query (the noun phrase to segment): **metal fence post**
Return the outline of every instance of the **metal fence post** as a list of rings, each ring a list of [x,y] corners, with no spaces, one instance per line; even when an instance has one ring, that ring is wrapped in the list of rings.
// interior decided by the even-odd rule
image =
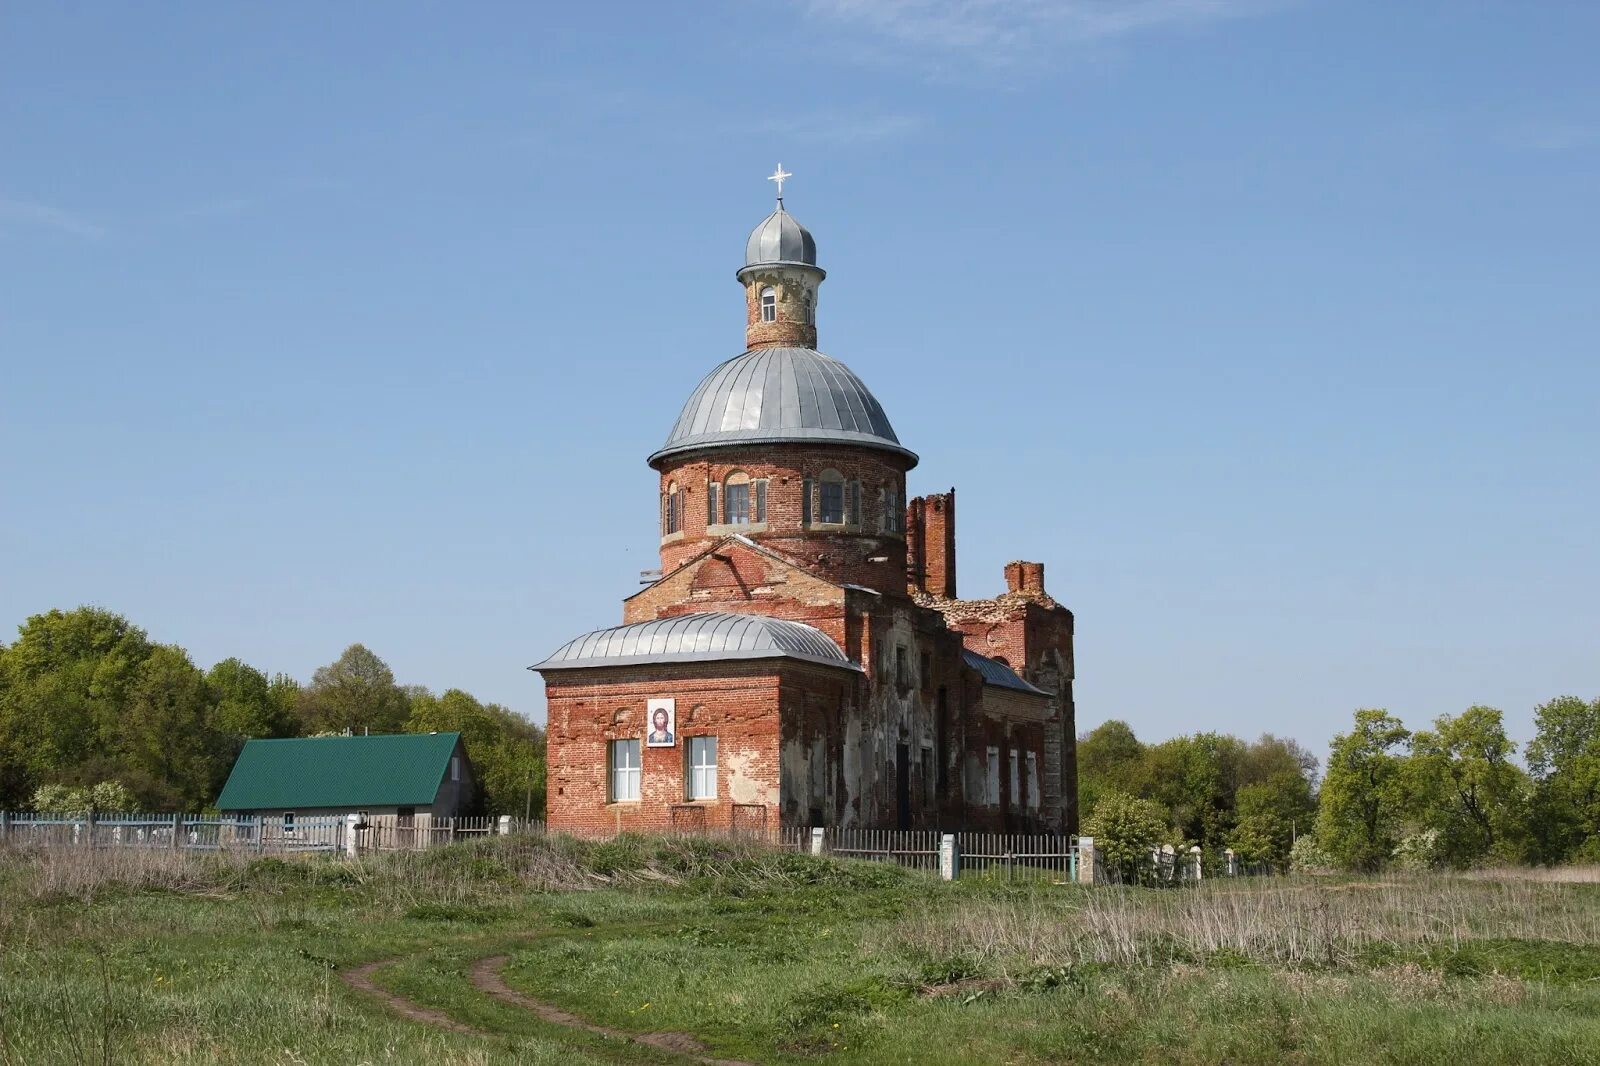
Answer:
[[[811,831],[810,846],[810,853],[814,856],[822,856],[825,852],[826,830],[821,827],[813,827]]]
[[[959,851],[955,835],[951,834],[943,834],[940,839],[939,854],[939,866],[941,879],[947,881],[955,881],[959,876]]]

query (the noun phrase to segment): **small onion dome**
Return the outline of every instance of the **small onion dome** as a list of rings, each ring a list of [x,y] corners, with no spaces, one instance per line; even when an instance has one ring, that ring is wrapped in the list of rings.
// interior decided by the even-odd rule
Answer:
[[[815,242],[810,232],[797,222],[779,203],[779,207],[751,231],[747,242],[745,268],[765,265],[794,264],[816,267],[817,259]]]
[[[703,448],[771,443],[850,444],[895,453],[915,465],[918,456],[901,445],[879,401],[847,366],[810,348],[769,346],[753,349],[712,369],[689,398],[662,447],[648,459],[656,467],[669,457]]]
[[[662,663],[713,662],[740,659],[786,658],[859,671],[860,667],[849,661],[835,642],[822,631],[802,623],[758,615],[708,612],[674,616],[595,631],[579,636],[530,669],[541,672],[588,668]]]

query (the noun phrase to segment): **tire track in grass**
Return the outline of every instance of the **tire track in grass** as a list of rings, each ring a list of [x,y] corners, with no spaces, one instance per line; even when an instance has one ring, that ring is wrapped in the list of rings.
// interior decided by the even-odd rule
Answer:
[[[631,1033],[600,1025],[558,1007],[529,997],[506,984],[501,972],[510,960],[505,954],[481,958],[470,970],[472,984],[479,990],[497,1000],[530,1011],[546,1023],[582,1030],[595,1035],[625,1039],[659,1050],[674,1053],[707,1066],[757,1066],[749,1061],[714,1058],[705,1055],[706,1046],[691,1034],[678,1032]]]
[[[425,1007],[377,985],[372,979],[374,972],[401,960],[385,959],[372,962],[339,972],[341,979],[349,986],[381,1001],[392,1011],[405,1018],[464,1035],[491,1037],[503,1035],[468,1025],[455,1019],[440,1011]]]
[[[545,1023],[598,1036],[631,1042],[659,1052],[666,1052],[706,1066],[758,1066],[748,1061],[716,1058],[705,1055],[706,1046],[691,1034],[678,1032],[633,1033],[604,1026],[555,1006],[524,995],[505,983],[501,972],[509,961],[509,956],[502,954],[479,959],[469,970],[471,984],[479,991],[498,1001],[530,1012]],[[380,1001],[390,1010],[404,1018],[463,1035],[494,1038],[512,1035],[485,1029],[462,1022],[441,1011],[422,1005],[378,985],[373,978],[376,971],[403,960],[395,958],[374,961],[341,971],[339,976],[348,986]]]

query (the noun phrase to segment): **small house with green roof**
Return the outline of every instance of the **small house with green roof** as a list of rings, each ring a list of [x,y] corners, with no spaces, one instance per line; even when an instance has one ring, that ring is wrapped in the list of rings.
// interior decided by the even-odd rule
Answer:
[[[450,818],[478,813],[478,785],[458,732],[247,740],[216,803],[219,810],[228,813],[294,818],[337,815],[396,816],[399,824],[427,824],[435,818]]]

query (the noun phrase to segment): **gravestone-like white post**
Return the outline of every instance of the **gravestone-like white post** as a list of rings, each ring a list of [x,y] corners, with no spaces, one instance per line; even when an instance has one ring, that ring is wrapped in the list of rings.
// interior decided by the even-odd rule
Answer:
[[[819,827],[813,827],[811,830],[810,849],[810,854],[814,856],[822,856],[825,852],[825,844],[826,832],[825,828]]]
[[[954,881],[959,877],[959,851],[955,835],[951,834],[943,834],[940,839],[939,856],[939,867],[941,880]]]
[[[357,812],[346,815],[345,826],[345,832],[344,849],[347,856],[352,859],[358,857],[358,834],[357,827],[360,821],[360,816]]]
[[[497,831],[498,835],[507,836],[511,834],[512,818],[510,815],[501,815],[498,820]]]
[[[1197,881],[1201,880],[1203,875],[1202,868],[1202,849],[1197,845],[1191,847],[1190,854],[1192,861],[1193,878]]]
[[[1238,856],[1234,849],[1229,848],[1225,850],[1226,870],[1228,877],[1237,876],[1239,872]]]
[[[1093,836],[1078,836],[1078,857],[1077,866],[1078,882],[1082,884],[1092,884],[1096,883],[1098,873],[1095,840]]]

